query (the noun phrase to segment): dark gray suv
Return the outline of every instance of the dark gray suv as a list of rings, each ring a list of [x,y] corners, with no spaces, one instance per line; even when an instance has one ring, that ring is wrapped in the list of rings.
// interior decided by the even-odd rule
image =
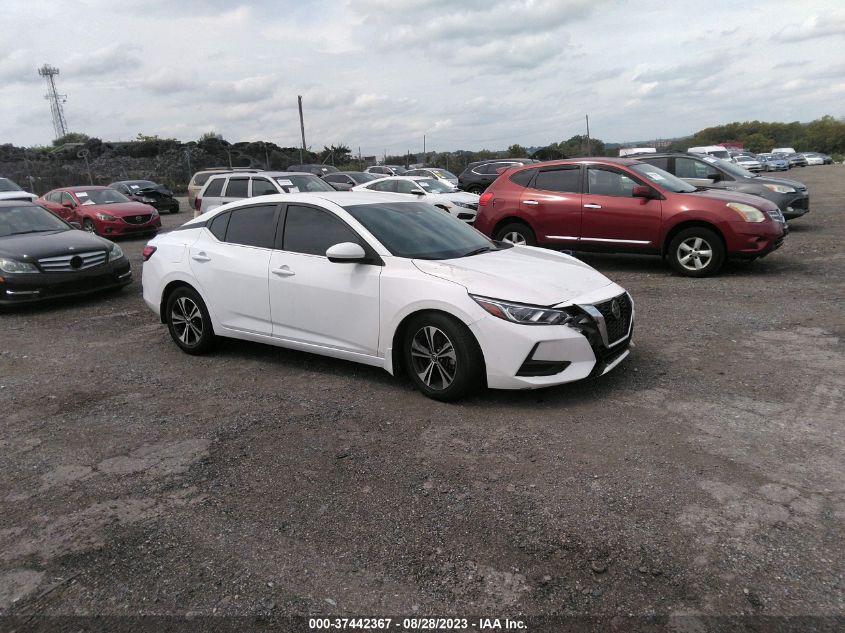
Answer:
[[[777,205],[786,219],[795,219],[809,212],[809,194],[806,186],[802,183],[792,180],[757,175],[734,163],[710,156],[687,153],[657,153],[629,156],[637,160],[654,165],[678,177],[695,186],[706,188],[723,189],[756,195],[768,199]]]

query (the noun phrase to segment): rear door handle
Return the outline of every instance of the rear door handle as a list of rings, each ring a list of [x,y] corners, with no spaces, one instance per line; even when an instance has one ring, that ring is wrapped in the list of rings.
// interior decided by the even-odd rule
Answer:
[[[601,205],[592,203],[587,203],[589,204],[583,204],[584,208],[597,209],[601,209],[602,207]]]
[[[528,205],[535,206],[539,204],[539,202],[535,200],[526,200],[522,202],[526,205]]]
[[[272,270],[273,274],[283,277],[287,277],[294,276],[296,273],[290,269],[287,265],[285,265],[278,268]]]
[[[211,258],[207,256],[205,252],[199,252],[199,253],[192,255],[192,259],[199,262],[206,262],[211,260]]]

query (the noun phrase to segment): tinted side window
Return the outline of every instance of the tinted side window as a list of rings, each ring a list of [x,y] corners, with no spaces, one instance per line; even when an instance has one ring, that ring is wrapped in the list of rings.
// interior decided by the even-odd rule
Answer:
[[[341,183],[345,182],[344,177],[340,175],[327,174],[323,179],[327,182],[332,182]]]
[[[61,192],[52,192],[46,196],[46,199],[51,202],[58,203],[60,203],[61,197]]]
[[[262,178],[254,178],[252,181],[252,196],[269,195],[278,193],[277,188],[267,180]]]
[[[248,179],[244,178],[231,178],[226,188],[225,197],[245,198],[247,197],[248,183]]]
[[[213,172],[207,172],[205,173],[198,173],[195,177],[194,184],[200,187],[205,184],[208,179],[209,179]]]
[[[681,157],[676,157],[675,162],[675,175],[680,178],[695,178],[702,179],[707,178],[708,172],[715,171],[715,168],[711,168],[703,162],[689,158]]]
[[[599,195],[623,197],[631,197],[633,187],[640,184],[627,176],[621,173],[605,169],[592,167],[588,169],[588,192],[592,194]]]
[[[638,159],[660,168],[666,171],[670,171],[669,168],[669,157],[656,157],[658,158]]]
[[[62,204],[67,203],[75,204],[75,203],[72,196],[68,193],[64,191],[61,195],[61,199],[60,200]]]
[[[326,250],[333,245],[344,242],[362,243],[356,233],[340,220],[327,212],[308,207],[290,205],[287,209],[285,226],[283,250],[292,252],[325,256]]]
[[[567,168],[546,170],[540,171],[537,175],[533,188],[542,190],[559,192],[576,193],[580,193],[580,168],[576,166]]]
[[[272,248],[275,238],[277,205],[264,205],[237,209],[231,212],[226,233],[225,242],[265,248]]]
[[[409,194],[421,188],[414,182],[412,181],[395,181],[396,189],[397,193]]]
[[[215,178],[209,183],[205,193],[204,192],[205,197],[217,197],[221,196],[224,183],[225,183],[225,178]]]
[[[376,183],[367,188],[377,191],[396,192],[396,181],[385,181]]]
[[[510,180],[516,184],[523,186],[527,186],[538,170],[534,169],[529,169],[521,171],[515,173],[510,176]]]
[[[224,213],[214,217],[208,227],[209,229],[216,238],[221,241],[225,241],[225,235],[229,220],[230,213]]]

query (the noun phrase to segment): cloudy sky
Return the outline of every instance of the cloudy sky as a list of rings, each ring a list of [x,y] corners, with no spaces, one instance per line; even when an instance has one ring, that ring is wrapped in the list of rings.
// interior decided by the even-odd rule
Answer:
[[[191,140],[212,129],[231,141],[267,139],[286,147],[300,144],[296,95],[303,95],[307,142],[313,149],[339,142],[368,154],[419,152],[425,135],[428,150],[504,148],[510,144],[543,145],[584,132],[584,114],[589,114],[592,136],[618,142],[684,135],[710,125],[739,120],[808,121],[826,114],[845,117],[845,4],[840,0],[695,1],[529,0],[210,0],[79,0],[75,1],[3,0],[0,56],[0,143],[48,144],[54,137],[44,83],[35,70],[45,62],[60,68],[59,90],[67,95],[65,111],[69,128],[108,140],[127,140],[140,133]]]

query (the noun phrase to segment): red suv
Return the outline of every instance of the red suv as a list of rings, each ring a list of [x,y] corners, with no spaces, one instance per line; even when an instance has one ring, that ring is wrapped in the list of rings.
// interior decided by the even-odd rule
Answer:
[[[654,166],[631,159],[589,158],[554,161],[512,168],[504,172],[480,198],[475,228],[495,239],[517,244],[536,245],[576,250],[661,254],[680,273],[694,278],[718,272],[727,257],[750,259],[761,257],[780,247],[788,230],[781,212],[775,204],[761,197],[725,191],[701,190]]]

